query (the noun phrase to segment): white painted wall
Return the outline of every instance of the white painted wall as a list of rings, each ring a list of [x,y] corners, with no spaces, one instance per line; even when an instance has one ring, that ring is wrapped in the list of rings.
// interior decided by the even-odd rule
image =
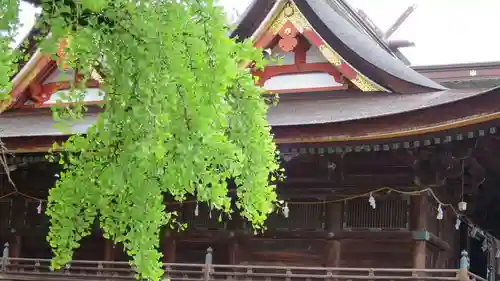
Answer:
[[[43,82],[42,84],[45,84],[57,82],[70,81],[72,80],[76,72],[72,69],[62,70],[58,68],[52,72]]]
[[[271,66],[278,65],[291,65],[295,64],[295,54],[293,53],[287,52],[283,52],[277,44],[271,51],[271,55],[274,59],[270,61],[269,65]],[[280,61],[275,61],[276,58],[280,59],[278,60]]]
[[[84,93],[84,97],[83,101],[86,102],[94,102],[103,101],[104,99],[104,93],[102,90],[95,88],[88,88],[90,89],[86,89]],[[67,103],[68,102],[72,102],[64,95],[68,95],[69,91],[70,90],[62,90],[54,93],[48,101],[43,104],[46,105],[51,105],[56,104],[58,100],[61,102]]]
[[[328,62],[326,58],[325,58],[317,47],[313,46],[311,46],[309,50],[306,53],[306,63],[326,63]]]
[[[269,79],[265,82],[263,86],[266,90],[273,91],[282,90],[319,88],[328,87],[342,86],[342,84],[335,81],[334,77],[327,73],[317,72],[319,73],[292,74],[288,74],[275,76]]]

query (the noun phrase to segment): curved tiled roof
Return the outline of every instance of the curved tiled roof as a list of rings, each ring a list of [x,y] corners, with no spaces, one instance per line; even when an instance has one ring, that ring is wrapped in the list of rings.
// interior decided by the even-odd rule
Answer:
[[[309,20],[313,26],[330,45],[354,67],[374,81],[383,86],[399,93],[416,92],[424,92],[434,90],[444,90],[446,88],[415,71],[393,56],[367,37],[362,35],[352,24],[350,24],[339,14],[340,8],[335,8],[335,1],[329,1],[334,4],[329,5],[323,0],[304,0],[302,1],[296,1],[296,4]]]
[[[292,98],[282,97],[277,106],[270,107],[268,113],[268,121],[271,126],[281,126],[312,125],[343,122],[377,118],[386,116],[418,111],[423,109],[438,108],[443,105],[461,101],[465,102],[469,99],[493,92],[499,92],[500,88],[490,90],[452,89],[441,91],[431,92],[414,95],[380,92],[375,92],[368,94],[349,91],[341,92],[337,91],[317,93],[303,93],[309,98]]]
[[[426,136],[459,130],[467,127],[469,131],[473,131],[490,123],[500,121],[500,87],[488,90],[453,90],[425,93],[417,95],[380,92],[367,95],[366,93],[339,92],[325,93],[325,97],[319,98],[304,98],[306,93],[302,94],[300,99],[290,98],[282,98],[277,106],[269,109],[268,116],[269,123],[273,125],[273,132],[278,143],[323,142],[343,142],[370,141],[384,139],[413,138],[424,135]]]
[[[418,118],[423,127],[436,125],[431,121],[427,122],[430,112],[447,122],[453,120],[453,118],[446,119],[444,111],[454,116],[460,115],[473,117],[478,114],[488,114],[500,112],[492,98],[500,100],[500,87],[486,91],[470,90],[449,90],[425,93],[418,95],[390,93],[384,92],[374,92],[369,94],[350,91],[339,91],[308,93],[284,94],[277,105],[269,108],[267,117],[270,126],[277,128],[317,126],[334,124],[339,128],[347,124],[370,122],[377,122],[386,130],[396,126],[395,130],[404,129],[391,123],[378,122],[384,118],[395,117],[404,119],[409,116],[413,119]],[[48,111],[42,114],[36,111],[4,114],[0,118],[0,138],[28,136],[55,136],[68,134],[68,132],[60,132],[53,127],[54,122]],[[72,133],[84,133],[96,120],[99,111],[94,110],[86,115],[84,119],[71,124]],[[405,127],[413,123],[412,122],[403,122]],[[371,131],[370,126],[366,126],[364,130]],[[405,118],[397,116],[406,116]]]

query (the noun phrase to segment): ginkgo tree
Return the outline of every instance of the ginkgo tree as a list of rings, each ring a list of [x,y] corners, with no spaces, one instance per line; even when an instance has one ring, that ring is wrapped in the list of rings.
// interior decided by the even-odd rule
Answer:
[[[263,66],[262,53],[249,42],[238,42],[228,37],[228,27],[222,10],[211,0],[35,0],[42,8],[40,26],[50,28],[50,35],[40,43],[43,52],[55,55],[60,42],[66,41],[62,65],[75,69],[87,79],[96,68],[105,77],[101,87],[105,93],[103,109],[96,124],[84,135],[74,135],[54,150],[65,152],[58,160],[64,168],[55,186],[49,193],[47,214],[50,218],[49,242],[53,251],[52,268],[57,269],[70,261],[82,238],[90,234],[93,223],[98,220],[106,238],[122,244],[132,259],[131,263],[141,279],[158,280],[162,277],[161,254],[158,250],[161,227],[174,226],[176,213],[166,212],[164,200],[166,193],[180,202],[191,194],[214,209],[229,213],[238,212],[257,229],[261,229],[266,218],[276,204],[274,181],[280,174],[277,151],[266,118],[267,106],[247,66],[258,68]],[[0,0],[0,29],[4,31],[0,43],[0,99],[8,99],[10,77],[14,72],[15,52],[9,48],[18,20],[18,0]],[[84,113],[82,85],[76,80],[70,97],[75,103],[69,107],[55,107],[54,114],[63,121],[69,116],[76,118]],[[236,184],[236,209],[232,210],[227,184],[228,180]]]

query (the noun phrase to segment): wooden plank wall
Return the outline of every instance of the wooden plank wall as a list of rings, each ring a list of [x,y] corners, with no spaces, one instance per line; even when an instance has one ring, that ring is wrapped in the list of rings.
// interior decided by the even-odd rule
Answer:
[[[429,205],[428,199],[424,196],[408,198],[394,194],[376,194],[377,209],[371,208],[366,197],[350,201],[324,204],[328,200],[343,198],[339,194],[361,194],[366,187],[339,188],[338,183],[341,179],[364,178],[373,179],[373,174],[363,172],[381,161],[369,157],[370,163],[360,163],[358,157],[351,159],[351,163],[343,163],[337,155],[327,159],[314,156],[303,157],[289,168],[290,183],[280,187],[279,194],[295,204],[290,204],[290,215],[285,219],[281,213],[269,219],[268,230],[262,235],[255,235],[239,216],[233,216],[233,221],[223,217],[223,223],[217,223],[218,215],[214,211],[210,217],[207,206],[199,205],[198,217],[194,215],[195,203],[169,206],[169,210],[178,210],[181,215],[180,220],[190,223],[191,227],[184,233],[163,232],[161,249],[165,256],[164,261],[173,262],[203,263],[207,247],[213,248],[215,264],[268,264],[341,267],[401,267],[406,268],[443,267],[455,261],[456,241],[457,232],[453,231],[454,218],[445,215],[445,220],[436,222],[436,213]],[[45,240],[46,226],[31,222],[29,227],[15,233],[6,228],[0,232],[0,238],[13,243],[14,254],[26,257],[49,257]],[[96,233],[91,237],[87,238],[74,256],[78,259],[128,260],[119,245],[115,247]],[[55,180],[53,170],[34,166],[29,175],[20,172],[20,186],[25,186],[31,195],[44,196]],[[428,231],[439,239],[448,241],[449,247],[427,241],[417,241],[412,237],[415,231]],[[384,178],[392,178],[386,173],[393,168],[389,162],[377,168],[379,172],[384,172]],[[409,176],[405,174],[407,167],[397,168],[402,176],[396,178],[403,183]],[[23,203],[23,210],[35,211],[38,202],[31,202],[29,206]],[[0,226],[8,212],[1,211],[0,216]],[[336,167],[332,168],[330,161],[336,160]],[[350,170],[351,176],[342,173]],[[41,231],[29,231],[35,227]],[[10,206],[7,202],[0,207]],[[39,214],[31,214],[34,219]],[[8,207],[13,210],[18,207]]]

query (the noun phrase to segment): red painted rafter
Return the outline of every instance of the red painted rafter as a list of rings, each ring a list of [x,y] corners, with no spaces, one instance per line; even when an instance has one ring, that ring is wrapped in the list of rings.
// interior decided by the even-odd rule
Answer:
[[[43,103],[49,100],[54,93],[58,91],[70,89],[72,87],[71,82],[67,81],[57,82],[49,83],[41,85],[42,84],[36,84],[32,87],[36,87],[37,91],[35,92],[32,91],[31,96],[34,101],[38,103]],[[99,83],[94,80],[90,80],[85,83],[86,88],[99,88]]]
[[[295,62],[293,65],[278,65],[265,67],[264,70],[254,71],[253,74],[259,78],[256,84],[263,86],[266,81],[274,76],[313,73],[329,73],[335,80],[343,86],[338,86],[318,88],[276,90],[272,92],[285,93],[292,92],[333,90],[344,89],[348,87],[343,75],[330,63],[306,63],[307,52],[312,45],[296,28],[291,22],[286,22],[281,28],[279,32],[275,35],[268,31],[255,45],[256,47],[273,49],[277,45],[285,52],[293,53]]]
[[[40,106],[49,99],[54,92],[61,90],[65,90],[70,88],[70,82],[62,82],[43,84],[43,83],[57,68],[66,69],[67,65],[61,65],[64,55],[64,51],[68,43],[68,40],[63,40],[59,45],[57,51],[58,60],[54,60],[49,56],[42,55],[34,61],[28,71],[14,86],[10,94],[13,101],[9,106],[9,108],[16,108],[35,107]],[[85,84],[90,88],[99,88],[99,83],[94,80],[90,80]],[[36,104],[28,106],[24,104],[30,99],[36,102]],[[75,80],[77,81],[82,78],[82,75],[76,74]]]
[[[313,73],[327,73],[334,77],[335,81],[339,83],[345,83],[341,74],[329,63],[297,63],[292,65],[284,65],[270,66],[266,67],[263,71],[255,71],[254,74],[259,77],[258,83],[261,87],[269,79],[275,76],[282,75]]]
[[[283,29],[289,27],[294,26],[290,35],[294,35],[295,31],[300,30],[297,37],[302,36],[308,39],[311,45],[320,49],[320,50],[331,47],[326,43],[316,31],[312,29],[310,25],[306,24],[301,20],[302,16],[298,16],[299,20],[292,22],[292,20],[288,20],[283,24],[278,32],[276,32],[275,26],[271,25],[270,29],[263,33],[254,43],[255,46],[259,48],[270,48],[271,46],[275,46],[277,40],[280,40],[283,33]],[[357,77],[361,75],[351,66],[337,54],[334,54],[331,58],[327,58],[336,70],[341,73],[343,77],[350,81],[354,85],[359,88],[362,83],[358,80],[363,78]],[[274,24],[278,24],[282,17],[277,19]],[[285,15],[289,17],[293,18],[293,15]]]

